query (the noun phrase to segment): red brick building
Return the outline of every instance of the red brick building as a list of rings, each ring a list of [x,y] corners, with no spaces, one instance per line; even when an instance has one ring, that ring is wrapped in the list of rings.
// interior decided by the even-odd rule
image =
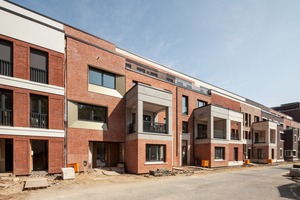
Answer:
[[[0,172],[12,172],[17,175],[28,174],[32,171],[43,170],[49,173],[59,173],[61,167],[71,163],[78,163],[80,172],[89,168],[116,167],[120,163],[124,164],[127,172],[134,173],[144,173],[161,168],[172,169],[173,166],[192,165],[205,165],[213,167],[242,165],[245,159],[260,163],[284,161],[284,140],[282,136],[285,129],[292,128],[299,133],[300,124],[288,116],[241,96],[184,74],[120,48],[112,43],[68,25],[56,21],[8,2],[2,0],[0,10],[1,21],[0,32],[0,93],[1,97],[0,140]],[[4,26],[8,22],[13,26]]]
[[[10,3],[2,1],[0,12],[1,19],[0,38],[0,138],[0,172],[12,172],[16,175],[24,175],[28,174],[32,171],[41,170],[47,171],[50,173],[59,173],[64,164],[64,72],[64,36],[62,24],[32,12]],[[33,37],[38,32],[40,37]],[[14,12],[18,12],[17,16]]]

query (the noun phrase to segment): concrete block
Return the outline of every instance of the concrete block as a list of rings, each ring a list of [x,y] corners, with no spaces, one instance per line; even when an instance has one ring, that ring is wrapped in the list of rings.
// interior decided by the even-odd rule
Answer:
[[[75,175],[74,168],[70,168],[72,167],[68,168],[64,168],[60,169],[62,170],[62,176],[63,180],[70,179],[74,179],[75,177]]]
[[[27,189],[41,188],[48,187],[49,185],[46,178],[29,178],[31,179],[27,179],[27,182],[26,180],[24,188]]]
[[[292,177],[299,177],[300,175],[300,168],[291,168],[290,171],[289,176]]]

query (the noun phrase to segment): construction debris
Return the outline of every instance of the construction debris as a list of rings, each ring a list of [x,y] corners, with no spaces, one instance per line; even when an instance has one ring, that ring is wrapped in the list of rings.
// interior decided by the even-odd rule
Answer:
[[[291,168],[290,171],[289,176],[292,177],[300,177],[300,168]]]
[[[102,171],[103,174],[109,176],[118,176],[121,174],[115,171]]]
[[[149,173],[150,175],[155,176],[166,176],[175,175],[172,171],[165,169],[157,169],[156,171],[150,170]]]
[[[60,169],[62,170],[62,177],[64,180],[67,179],[74,179],[75,177],[75,175],[74,168],[70,168],[72,167],[68,168],[64,168]]]
[[[25,184],[24,189],[34,189],[43,188],[47,188],[49,185],[46,178],[30,178],[26,180]]]

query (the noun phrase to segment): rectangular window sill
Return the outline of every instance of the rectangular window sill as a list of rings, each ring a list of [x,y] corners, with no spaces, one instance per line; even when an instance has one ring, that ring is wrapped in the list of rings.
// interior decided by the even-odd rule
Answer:
[[[222,159],[216,159],[213,161],[218,162],[224,162],[226,160]]]
[[[165,165],[169,163],[161,161],[156,161],[150,162],[152,161],[149,161],[145,162],[145,165],[160,165],[162,164]]]

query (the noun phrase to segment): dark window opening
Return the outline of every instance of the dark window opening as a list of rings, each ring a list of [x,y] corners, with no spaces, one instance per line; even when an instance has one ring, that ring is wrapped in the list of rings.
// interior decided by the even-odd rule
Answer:
[[[182,96],[182,114],[186,114],[187,116],[188,112],[188,97],[186,96]]]
[[[207,102],[200,100],[198,100],[197,103],[198,108],[201,107],[203,107],[207,105]]]
[[[48,128],[48,97],[37,95],[30,95],[30,120],[31,118],[30,123],[31,127],[36,128]]]
[[[160,145],[146,144],[146,161],[151,162],[163,161],[164,163],[166,160],[166,145]]]
[[[0,125],[7,126],[12,126],[13,124],[13,95],[12,91],[6,90],[2,90],[1,88],[0,93]]]
[[[188,122],[183,121],[182,124],[182,133],[188,133]]]
[[[81,104],[79,102],[78,107],[78,120],[84,120],[88,121],[101,122],[106,123],[107,121],[107,108],[105,107],[95,106],[93,105]]]
[[[48,84],[48,53],[33,49],[30,49],[30,80],[36,82]]]
[[[13,59],[11,58],[13,58],[12,54],[13,54],[12,48],[13,50],[13,45],[11,42],[3,40],[0,40],[0,74],[2,75],[9,76],[13,76],[13,67],[12,63]]]

